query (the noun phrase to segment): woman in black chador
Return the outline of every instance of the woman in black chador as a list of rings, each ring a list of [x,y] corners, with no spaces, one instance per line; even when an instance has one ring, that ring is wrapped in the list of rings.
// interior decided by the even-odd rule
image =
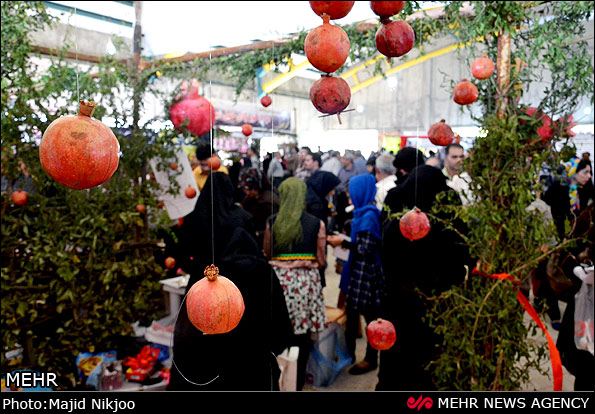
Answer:
[[[195,210],[185,218],[181,229],[176,260],[186,272],[191,275],[186,292],[202,277],[206,266],[213,264],[219,268],[219,274],[226,277],[236,284],[243,296],[245,307],[244,315],[236,328],[225,334],[205,335],[192,325],[188,319],[185,300],[180,310],[174,330],[173,362],[168,390],[261,390],[278,390],[279,371],[275,356],[286,348],[292,332],[284,297],[277,279],[256,242],[250,215],[233,202],[234,189],[230,179],[224,173],[211,173],[199,197]]]
[[[393,347],[380,354],[379,381],[375,390],[435,390],[430,371],[425,367],[440,351],[436,347],[442,340],[423,319],[428,311],[428,305],[423,297],[416,289],[428,295],[446,290],[452,286],[463,281],[466,273],[465,265],[472,269],[474,264],[459,235],[438,222],[432,220],[429,234],[420,240],[411,241],[403,237],[399,228],[399,220],[394,219],[383,222],[381,261],[387,285],[387,296],[383,308],[384,317],[395,325],[397,339]],[[446,185],[446,178],[438,168],[426,164],[413,169],[404,182],[391,191],[392,197],[388,201],[392,213],[410,210],[415,206],[427,213],[437,201],[437,194],[445,193],[451,203],[461,204],[458,194]],[[463,223],[455,221],[454,225],[461,231],[465,231]],[[445,214],[439,214],[443,220],[453,220]]]

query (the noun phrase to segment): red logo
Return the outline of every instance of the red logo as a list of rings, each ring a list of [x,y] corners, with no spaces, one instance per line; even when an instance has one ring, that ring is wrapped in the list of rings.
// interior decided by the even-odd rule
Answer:
[[[407,404],[408,408],[412,409],[417,408],[418,412],[422,408],[432,408],[433,404],[433,400],[429,397],[423,398],[423,395],[419,395],[421,396],[416,400],[412,397],[411,397],[407,400]]]

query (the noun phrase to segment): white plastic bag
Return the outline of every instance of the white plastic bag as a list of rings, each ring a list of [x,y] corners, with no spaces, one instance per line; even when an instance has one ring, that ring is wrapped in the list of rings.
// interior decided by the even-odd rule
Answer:
[[[583,281],[581,287],[575,296],[575,313],[574,318],[575,324],[574,337],[576,348],[583,350],[587,350],[593,354],[594,350],[594,292],[593,288],[594,278],[594,268],[592,264],[590,267],[576,266],[573,273]]]

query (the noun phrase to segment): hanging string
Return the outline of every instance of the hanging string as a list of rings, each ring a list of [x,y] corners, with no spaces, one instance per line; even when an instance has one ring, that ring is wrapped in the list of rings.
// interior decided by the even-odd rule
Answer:
[[[76,77],[77,99],[77,103],[80,102],[79,80],[79,75],[78,48],[78,35],[77,14],[77,9],[75,6],[74,10],[75,24],[75,60],[76,62],[75,67]]]
[[[273,297],[274,291],[273,286],[273,277],[277,278],[275,271],[271,266],[270,295],[270,312],[271,318],[274,311],[272,301],[273,303]],[[271,218],[274,213],[274,191],[273,178],[271,178],[271,184],[270,182],[271,190]],[[270,111],[271,127],[271,139],[273,138],[274,130],[274,122],[273,113],[274,101],[273,99]],[[271,219],[270,234],[270,256],[272,260],[273,244],[273,232],[272,219]],[[272,365],[271,368],[271,382],[270,387],[272,391],[274,387],[272,371]],[[274,62],[274,42],[273,40],[271,55],[272,53],[272,62]],[[270,330],[269,331],[269,335],[271,335]],[[270,169],[270,163],[269,166]]]
[[[214,217],[214,208],[213,175],[213,166],[214,162],[213,157],[213,122],[212,117],[213,111],[209,106],[209,116],[210,138],[210,158],[211,162],[210,169],[211,202],[211,238],[212,243],[211,247],[212,255],[212,264],[216,263],[215,262],[215,258]],[[210,43],[209,50],[209,101],[212,106],[212,82],[211,75],[212,53],[212,46]]]
[[[205,383],[197,383],[192,381],[185,377],[181,370],[177,367],[173,353],[173,341],[174,337],[173,332],[171,337],[170,344],[170,348],[172,351],[172,363],[175,368],[185,381],[194,385],[203,386],[210,384],[218,378],[219,378],[219,374],[216,377],[209,381]],[[186,294],[181,302],[181,304],[176,316],[174,323],[174,327],[177,325],[178,317],[181,311],[185,301],[186,301],[187,293]]]
[[[417,122],[416,123],[416,142],[415,163],[415,167],[418,168],[419,140],[420,140],[419,133],[419,124],[420,122],[418,118],[416,118]],[[414,207],[417,207],[417,201],[418,179],[418,174],[417,170],[415,175],[414,196]],[[417,37],[420,43],[420,49],[421,47],[421,38],[419,38],[419,20],[417,25],[418,31]],[[421,99],[418,100],[419,109],[417,113],[420,114],[421,112]]]

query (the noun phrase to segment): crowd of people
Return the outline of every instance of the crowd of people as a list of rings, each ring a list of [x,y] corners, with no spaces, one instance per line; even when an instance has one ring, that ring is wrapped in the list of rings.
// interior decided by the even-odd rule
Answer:
[[[451,144],[438,154],[427,157],[418,149],[406,146],[395,153],[383,150],[370,154],[367,159],[358,151],[316,153],[306,146],[268,154],[261,159],[254,148],[243,158],[232,166],[211,171],[207,159],[212,156],[210,146],[199,147],[193,162],[194,175],[201,191],[196,209],[176,228],[177,240],[169,245],[177,262],[191,276],[188,289],[202,276],[204,268],[212,262],[241,289],[247,310],[236,330],[224,335],[203,335],[191,325],[183,307],[176,324],[174,338],[174,362],[169,389],[277,390],[279,374],[275,356],[292,345],[299,348],[297,390],[304,388],[307,361],[316,335],[324,330],[328,323],[323,292],[326,283],[325,272],[334,271],[340,274],[340,296],[338,306],[346,310],[345,339],[353,364],[348,373],[354,376],[378,369],[377,390],[431,390],[435,387],[429,365],[439,351],[441,340],[425,320],[427,305],[419,292],[429,295],[446,290],[462,281],[476,262],[462,242],[461,235],[468,231],[464,222],[454,216],[442,217],[455,224],[453,229],[436,223],[422,240],[410,241],[401,234],[398,221],[390,215],[417,207],[427,212],[437,203],[455,203],[462,208],[474,204],[469,175],[463,169],[465,150],[460,144]],[[590,159],[574,159],[567,168],[566,181],[551,184],[541,198],[548,206],[556,223],[593,209],[594,197]],[[368,344],[363,361],[356,361],[356,343],[361,315],[367,323],[380,317],[394,322],[398,340],[390,350],[378,352]],[[585,367],[593,367],[593,355],[577,349],[561,333],[559,341],[564,362],[577,378],[577,388],[593,389],[592,375],[585,378]],[[337,266],[333,270],[327,266],[329,249],[340,246],[350,252],[346,261],[336,258]],[[536,296],[553,306],[546,279],[542,279],[542,289]],[[560,315],[553,315],[553,327],[560,329]],[[433,252],[431,261],[441,267],[427,266],[428,252]],[[592,260],[592,251],[587,253],[587,260]],[[209,357],[197,359],[202,352]]]

